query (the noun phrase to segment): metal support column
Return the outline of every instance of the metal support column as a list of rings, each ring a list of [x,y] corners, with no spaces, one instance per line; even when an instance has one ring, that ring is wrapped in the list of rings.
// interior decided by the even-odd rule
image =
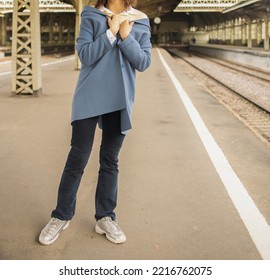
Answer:
[[[1,46],[6,46],[6,19],[4,15],[0,17],[1,23]]]
[[[3,30],[4,16],[5,15],[0,14],[0,47],[2,44],[2,42]]]
[[[92,1],[88,0],[79,0],[75,2],[76,14],[75,34],[75,40],[76,40],[79,34],[79,30],[81,19],[81,14],[84,6],[89,4]],[[76,50],[75,53],[75,70],[77,70],[81,69],[81,63],[79,59]],[[76,42],[75,43],[76,45]]]
[[[267,16],[264,17],[265,27],[265,35],[264,44],[264,48],[265,50],[269,50],[270,49],[269,46],[269,17]]]
[[[39,1],[33,0],[18,0],[14,2],[13,22],[12,49],[12,93],[15,95],[34,95],[40,92],[42,87],[41,76],[41,68],[40,64],[41,50],[39,9]]]
[[[242,20],[239,16],[237,19],[236,30],[235,39],[237,42],[238,45],[239,43],[239,41],[241,45],[242,39]]]
[[[215,38],[214,36],[215,41],[218,40],[218,35],[219,35],[218,31],[219,33],[218,24],[215,24],[214,29]]]
[[[217,29],[218,27],[217,32],[217,37],[218,41],[222,40],[222,29],[220,21],[217,25]]]
[[[230,22],[231,26],[231,32],[230,41],[231,45],[234,45],[235,37],[236,19],[232,19]]]
[[[83,0],[78,0],[77,2],[76,11],[76,15],[75,32],[75,40],[76,40],[79,34],[79,30],[81,19],[81,15],[83,8]],[[75,51],[75,70],[77,70],[81,69],[81,63],[78,56],[77,51]],[[76,42],[75,43],[76,45]]]
[[[225,42],[224,42],[226,45],[227,41],[227,40],[230,35],[229,21],[226,20],[224,23],[225,33]]]
[[[252,47],[252,21],[250,20],[247,22],[248,26],[248,41],[247,46],[250,50]]]
[[[242,20],[242,36],[241,34],[242,42],[242,46],[245,46],[247,43],[247,26],[246,21]]]
[[[222,28],[221,26],[222,30],[222,34],[221,32],[222,36],[222,42],[223,44],[226,40],[226,23],[224,22],[222,22]]]
[[[257,37],[256,35],[257,43],[258,47],[261,43],[262,39],[262,20],[260,19],[256,21],[257,27],[256,25]]]

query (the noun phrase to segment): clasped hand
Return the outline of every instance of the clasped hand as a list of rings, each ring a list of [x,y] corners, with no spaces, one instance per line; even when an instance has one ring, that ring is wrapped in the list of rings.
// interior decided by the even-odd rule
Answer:
[[[132,29],[134,22],[130,22],[129,20],[125,20],[122,22],[121,23],[120,16],[116,15],[115,15],[110,18],[111,17],[107,17],[108,21],[108,24],[112,33],[115,35],[119,32],[120,35],[122,40],[125,40],[129,35]]]

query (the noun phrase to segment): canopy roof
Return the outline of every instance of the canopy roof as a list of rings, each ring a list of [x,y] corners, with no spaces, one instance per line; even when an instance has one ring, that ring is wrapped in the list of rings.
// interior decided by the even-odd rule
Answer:
[[[137,8],[147,14],[149,18],[152,18],[166,14],[174,10],[181,0],[138,0]],[[72,4],[75,8],[79,0],[62,0],[63,2],[71,4]],[[96,1],[94,0],[84,0],[85,4],[89,4],[94,5]]]

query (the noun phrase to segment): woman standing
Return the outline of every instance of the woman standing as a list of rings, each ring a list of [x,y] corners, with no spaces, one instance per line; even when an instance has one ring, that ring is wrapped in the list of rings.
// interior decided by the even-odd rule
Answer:
[[[95,214],[96,224],[95,229],[97,233],[106,235],[107,239],[115,243],[122,243],[126,241],[126,236],[116,222],[115,208],[117,203],[118,177],[118,156],[127,131],[131,128],[131,116],[135,93],[136,70],[143,71],[149,67],[151,60],[150,25],[146,15],[132,7],[136,0],[98,0],[95,7],[85,6],[81,16],[81,25],[76,47],[82,66],[76,88],[72,106],[72,132],[71,147],[62,176],[59,187],[57,205],[51,215],[51,219],[41,232],[39,238],[41,244],[48,245],[54,242],[58,237],[60,232],[68,227],[70,220],[74,217],[77,192],[83,172],[91,153],[97,122],[102,129],[102,139],[100,149],[100,166],[95,198]]]

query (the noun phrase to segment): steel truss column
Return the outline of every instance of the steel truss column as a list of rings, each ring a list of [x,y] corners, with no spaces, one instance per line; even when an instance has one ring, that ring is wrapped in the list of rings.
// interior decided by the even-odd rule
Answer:
[[[18,0],[14,2],[13,18],[12,51],[12,55],[13,59],[12,64],[12,93],[15,95],[34,95],[40,92],[42,87],[41,76],[40,58],[41,56],[40,34],[39,1],[33,0]]]
[[[91,1],[89,0],[79,0],[75,2],[76,6],[76,16],[75,33],[75,40],[76,40],[79,34],[79,30],[81,19],[81,14],[84,6],[89,5]],[[79,59],[76,50],[75,53],[75,70],[77,70],[81,69],[81,63]],[[76,42],[75,43],[76,45]]]
[[[77,3],[76,11],[76,15],[75,32],[75,40],[76,40],[79,34],[79,30],[81,19],[81,15],[83,8],[83,0],[78,0]],[[77,51],[75,51],[75,70],[77,70],[81,69],[81,63],[78,56]],[[76,45],[76,42],[75,43]]]

